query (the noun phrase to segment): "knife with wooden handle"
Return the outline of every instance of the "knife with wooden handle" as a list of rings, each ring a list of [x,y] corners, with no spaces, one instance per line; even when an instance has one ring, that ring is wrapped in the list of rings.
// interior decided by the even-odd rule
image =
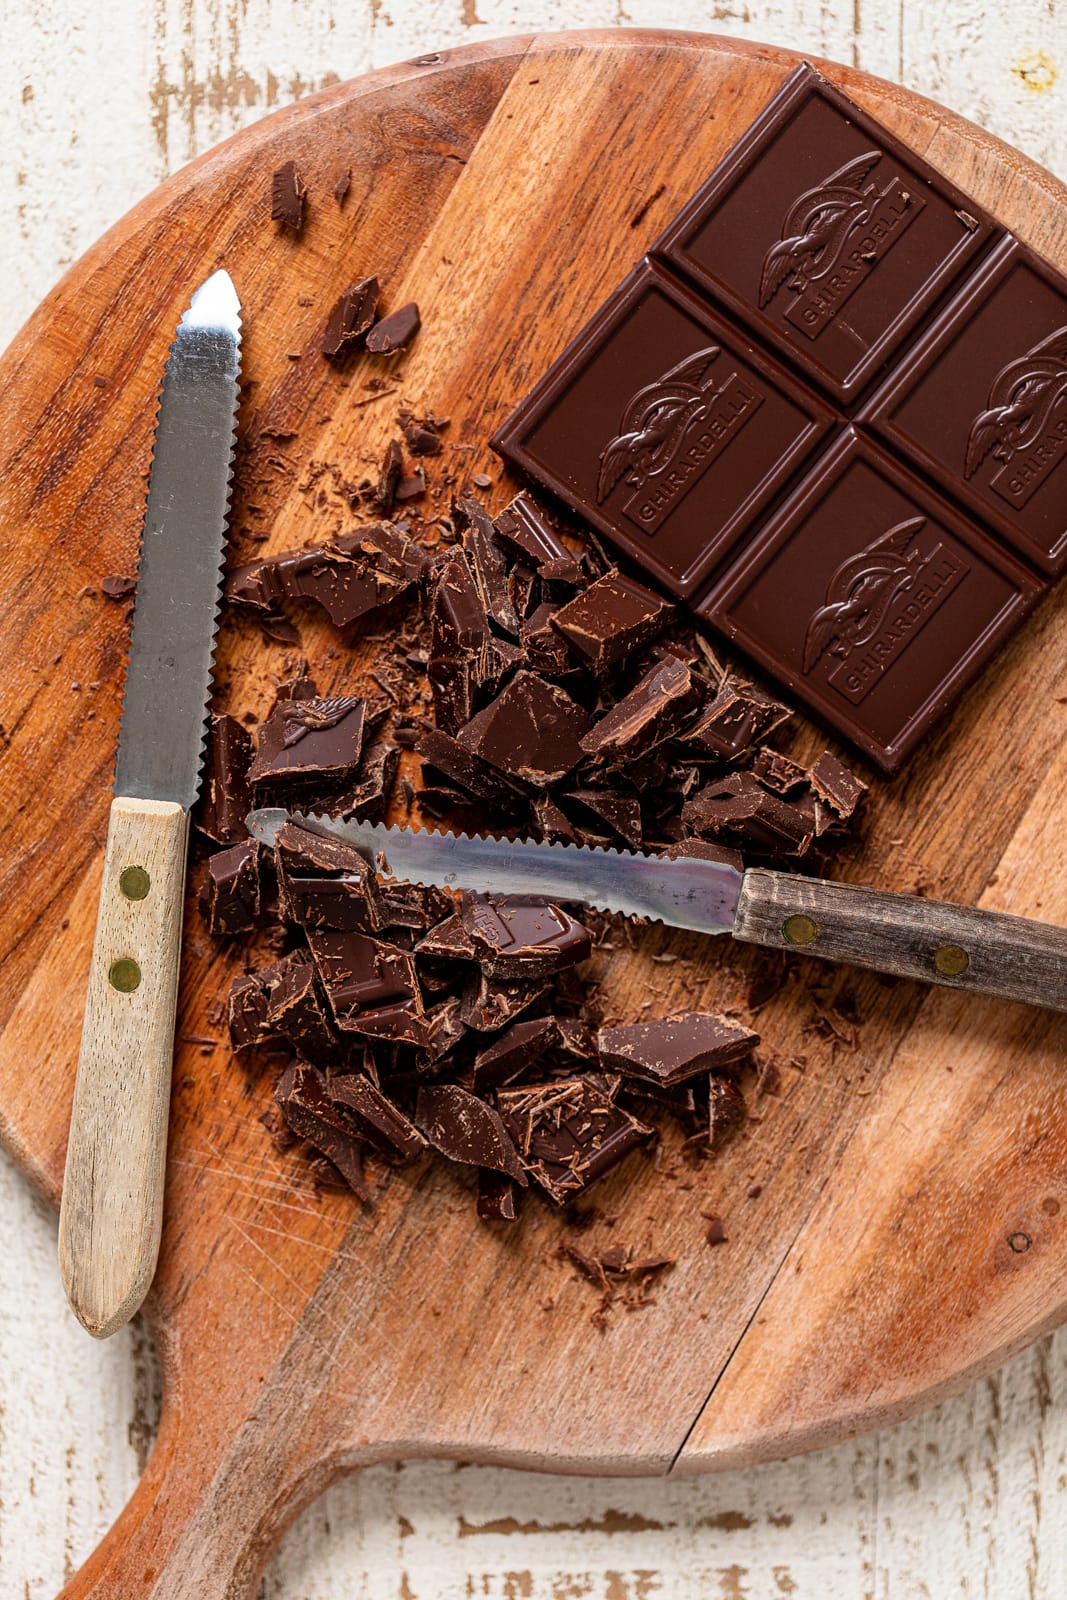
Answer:
[[[270,846],[286,821],[351,844],[390,876],[410,882],[496,894],[531,894],[595,907],[711,934],[729,933],[736,939],[1061,1011],[1067,1011],[1067,929],[980,909],[763,869],[741,871],[729,864],[692,858],[667,858],[619,849],[472,837],[312,816],[271,808],[252,812],[247,821],[250,834]]]
[[[198,289],[180,322],[166,364],[159,405],[97,924],[90,970],[60,1212],[59,1253],[64,1285],[73,1310],[90,1333],[105,1338],[133,1316],[152,1282],[159,1248],[190,809],[199,789],[228,512],[240,355],[240,306],[230,276],[219,270]]]

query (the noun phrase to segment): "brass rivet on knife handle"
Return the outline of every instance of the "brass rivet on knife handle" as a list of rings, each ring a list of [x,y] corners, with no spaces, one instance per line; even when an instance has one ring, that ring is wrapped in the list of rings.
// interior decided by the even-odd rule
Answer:
[[[744,876],[733,926],[735,938],[778,949],[800,948],[812,956],[964,990],[1067,1012],[1067,930],[1019,917],[907,895],[752,868]]]
[[[120,890],[127,899],[136,901],[145,899],[150,891],[151,881],[149,874],[142,866],[136,865],[127,866],[120,874],[119,881]]]

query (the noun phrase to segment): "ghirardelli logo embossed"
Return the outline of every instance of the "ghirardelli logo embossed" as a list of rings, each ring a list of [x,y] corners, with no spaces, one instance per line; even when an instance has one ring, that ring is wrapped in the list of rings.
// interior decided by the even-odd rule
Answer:
[[[853,159],[795,200],[783,222],[780,240],[770,247],[763,261],[759,293],[759,307],[766,308],[784,288],[795,296],[785,313],[786,320],[814,341],[924,208],[923,198],[908,190],[894,175],[882,190],[866,179],[882,158],[882,151],[874,150]]]
[[[989,481],[989,487],[1016,509],[1021,509],[1067,454],[1067,326],[1058,330],[1001,369],[991,383],[986,408],[978,414],[971,426],[966,449],[964,473],[969,480],[989,454],[1002,464]]]
[[[618,433],[601,454],[597,490],[599,505],[623,479],[636,491],[620,508],[627,517],[651,535],[763,403],[764,396],[750,379],[733,370],[718,385],[710,370],[721,354],[720,347],[711,345],[690,356],[636,393],[625,406]]]
[[[927,520],[919,515],[896,524],[834,570],[828,585],[825,603],[816,609],[809,622],[803,647],[802,670],[806,676],[827,653],[837,658],[826,674],[826,681],[854,705],[860,703],[928,622],[970,569],[957,553],[937,543],[923,550],[918,538]]]

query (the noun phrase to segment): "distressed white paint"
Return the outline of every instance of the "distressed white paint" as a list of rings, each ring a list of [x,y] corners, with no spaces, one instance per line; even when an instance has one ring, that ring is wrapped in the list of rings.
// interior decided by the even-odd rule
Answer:
[[[799,1461],[710,1479],[644,1483],[548,1479],[436,1462],[375,1469],[338,1485],[294,1527],[265,1581],[265,1600],[797,1600],[1061,1600],[1067,1593],[1067,1331],[1019,1358],[995,1378],[909,1424]],[[540,28],[615,25],[710,28],[828,55],[905,82],[971,116],[1067,177],[1067,7],[1062,0],[476,0],[94,0],[0,0],[0,346],[95,234],[174,167],[270,108],[333,79],[453,43]],[[143,1460],[155,1407],[153,1366],[141,1335],[128,1329],[102,1347],[86,1337],[64,1305],[55,1264],[55,1223],[0,1159],[0,1595],[17,1600],[49,1600],[118,1513]]]

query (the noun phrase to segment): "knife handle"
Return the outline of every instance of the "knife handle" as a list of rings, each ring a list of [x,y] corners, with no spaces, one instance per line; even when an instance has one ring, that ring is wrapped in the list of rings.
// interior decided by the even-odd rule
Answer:
[[[1067,930],[1030,920],[986,910],[753,868],[745,873],[733,932],[738,939],[973,992],[1020,1001],[1058,1011],[1067,1011]]]
[[[159,1248],[189,821],[189,813],[176,803],[116,797],[112,804],[73,1103],[59,1224],[60,1267],[67,1296],[81,1323],[95,1336],[104,1339],[133,1316],[151,1285]]]

